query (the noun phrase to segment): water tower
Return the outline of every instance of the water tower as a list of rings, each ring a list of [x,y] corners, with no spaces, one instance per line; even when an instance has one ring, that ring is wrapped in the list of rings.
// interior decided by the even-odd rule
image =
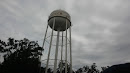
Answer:
[[[58,62],[60,62],[59,67],[60,67],[59,71],[61,72],[59,73],[62,73],[63,66],[64,64],[64,69],[65,73],[67,73],[67,71],[69,71],[69,73],[72,73],[72,57],[71,42],[71,20],[70,16],[66,11],[60,10],[57,10],[53,11],[50,15],[48,20],[48,24],[46,30],[44,39],[43,44],[44,50],[45,49],[47,49],[48,50],[46,54],[47,54],[46,64],[46,68],[45,73],[47,73],[48,67],[50,62],[48,61],[53,60],[54,60],[53,67],[53,73],[56,73],[57,72]],[[50,56],[51,52],[55,53],[54,54],[54,56],[52,60],[50,57]],[[46,35],[50,32],[51,33],[50,36],[48,36]],[[51,31],[48,32],[49,26],[51,30]],[[46,41],[48,41],[48,44],[50,45],[46,45]],[[50,50],[54,50],[55,48],[55,51],[52,51]],[[54,36],[54,32],[56,33]],[[45,45],[48,47],[44,47]],[[50,39],[47,38],[51,37],[50,38]],[[52,47],[53,45],[53,49]],[[69,65],[69,69],[68,67]],[[69,70],[67,70],[68,68]],[[54,38],[55,37],[57,38]]]

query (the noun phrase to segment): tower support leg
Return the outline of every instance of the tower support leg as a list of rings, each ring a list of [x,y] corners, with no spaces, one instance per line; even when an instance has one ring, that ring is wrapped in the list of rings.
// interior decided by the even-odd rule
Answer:
[[[47,26],[44,38],[42,48],[43,50],[44,48],[44,46],[47,33],[48,28],[48,24]],[[40,61],[40,68],[39,73],[41,73],[41,63]],[[41,62],[41,56],[41,54],[39,59]],[[41,51],[42,54],[42,49]]]
[[[71,47],[72,49],[71,38],[71,27],[70,25],[69,31],[70,35],[69,33],[70,43],[70,73],[72,73],[72,51]]]
[[[55,56],[54,67],[54,72],[52,73],[56,73],[57,63],[58,52],[59,40],[59,31],[58,29],[57,35],[56,48],[55,52]]]
[[[49,46],[49,50],[47,60],[46,68],[45,73],[47,73],[48,69],[48,67],[50,55],[51,48],[53,35],[53,30],[55,26],[55,19],[54,17],[53,26],[52,33],[51,34],[51,38]]]
[[[67,18],[66,20],[66,43],[65,48],[66,46],[65,53],[65,73],[67,73]]]
[[[63,31],[62,33],[62,38],[61,51],[61,56],[60,69],[60,73],[62,73],[62,72],[63,64],[62,66],[63,62],[62,58],[63,54]]]

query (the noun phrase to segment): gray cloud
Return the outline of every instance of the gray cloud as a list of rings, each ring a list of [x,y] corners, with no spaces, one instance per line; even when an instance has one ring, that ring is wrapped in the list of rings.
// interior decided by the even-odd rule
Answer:
[[[62,0],[64,1],[58,0],[9,0],[11,1],[5,0],[1,0],[0,3],[0,27],[0,39],[5,40],[9,37],[13,37],[17,39],[21,39],[25,37],[30,39],[31,40],[38,40],[41,45],[42,43],[47,23],[47,20],[50,13],[54,10],[58,9],[62,9],[68,12],[71,16],[72,24],[73,24],[72,31],[72,38],[73,58],[73,67],[78,68],[76,67],[80,64],[84,65],[86,64],[90,65],[94,62],[96,62],[98,66],[103,66],[116,64],[121,63],[130,62],[129,47],[130,49],[130,41],[129,39],[130,35],[129,30],[130,32],[130,20],[129,22],[130,17],[129,12],[130,14],[130,8],[129,10],[130,5],[130,1],[128,0]]]

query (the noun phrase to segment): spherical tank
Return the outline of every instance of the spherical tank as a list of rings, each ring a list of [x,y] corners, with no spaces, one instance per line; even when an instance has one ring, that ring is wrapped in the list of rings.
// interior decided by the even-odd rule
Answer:
[[[71,25],[70,16],[66,11],[60,10],[56,10],[52,12],[49,17],[48,21],[48,25],[53,29],[53,23],[55,19],[54,30],[57,31],[65,31],[66,29],[66,23],[67,25],[67,30]]]

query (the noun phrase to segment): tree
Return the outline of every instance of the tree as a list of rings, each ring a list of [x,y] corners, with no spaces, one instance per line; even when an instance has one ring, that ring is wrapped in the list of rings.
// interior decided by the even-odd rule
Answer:
[[[110,67],[109,67],[102,72],[103,73],[130,73],[130,63],[129,62],[127,63],[121,64],[113,65]]]
[[[91,66],[87,66],[89,65],[84,66],[81,68],[80,68],[75,72],[78,73],[100,73],[100,71],[95,67],[97,67],[96,63],[93,63]]]
[[[36,41],[31,41],[25,38],[22,40],[14,40],[13,38],[9,38],[7,43],[0,40],[0,52],[4,54],[4,62],[3,60],[1,68],[2,72],[3,73],[38,73],[40,67],[39,66],[40,62],[39,60],[39,56],[43,55],[42,54],[41,51],[43,50],[42,47],[40,47]]]

